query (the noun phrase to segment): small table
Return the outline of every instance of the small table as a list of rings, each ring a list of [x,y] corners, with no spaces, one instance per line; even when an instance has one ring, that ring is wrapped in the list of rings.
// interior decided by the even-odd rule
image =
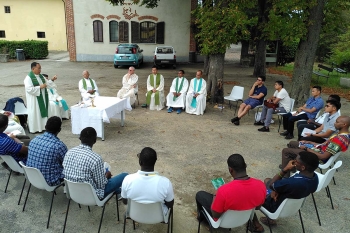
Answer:
[[[94,105],[97,107],[87,107],[83,108],[77,105],[71,106],[71,112],[72,134],[80,134],[82,129],[88,127],[92,127],[97,131],[97,136],[102,138],[104,142],[104,123],[110,123],[110,118],[121,119],[121,125],[123,128],[124,124],[125,114],[124,109],[131,109],[131,105],[127,103],[127,99],[120,99],[116,97],[111,97],[97,96],[94,101]]]

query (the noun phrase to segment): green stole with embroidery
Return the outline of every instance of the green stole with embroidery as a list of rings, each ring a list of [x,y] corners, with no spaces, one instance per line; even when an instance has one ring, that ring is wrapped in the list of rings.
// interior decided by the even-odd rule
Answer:
[[[84,77],[83,80],[83,87],[86,91],[87,89],[87,87],[86,82]],[[95,87],[93,82],[92,79],[89,78],[92,89],[93,90],[95,90]]]
[[[176,80],[176,85],[175,92],[178,93],[182,90],[183,85],[184,81],[184,80],[186,78],[182,77],[182,80],[180,84],[180,86],[178,89],[178,83],[179,77],[177,77]],[[178,96],[173,96],[173,101],[175,101]]]
[[[151,90],[147,92],[146,101],[147,105],[150,105],[151,97],[151,96],[153,92],[152,90]],[[159,105],[160,103],[159,95],[159,91],[157,91],[153,94],[155,94],[155,105]],[[160,84],[160,74],[157,74],[156,77],[156,86],[154,88],[156,89]],[[150,83],[153,87],[154,83],[154,76],[152,73],[150,76]]]
[[[48,117],[48,105],[49,101],[48,98],[48,93],[46,87],[45,90],[45,103],[44,100],[43,96],[42,93],[41,89],[40,91],[40,95],[36,97],[38,98],[37,99],[41,115],[42,118],[47,117]],[[40,85],[35,75],[31,70],[28,75],[31,79],[32,82],[34,86],[40,86]],[[40,73],[39,76],[43,84],[46,84],[45,79]]]

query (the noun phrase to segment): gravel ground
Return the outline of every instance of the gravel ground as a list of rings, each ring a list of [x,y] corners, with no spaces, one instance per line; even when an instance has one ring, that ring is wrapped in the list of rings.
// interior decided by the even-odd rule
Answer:
[[[171,180],[175,190],[174,232],[197,232],[198,223],[195,218],[195,195],[198,190],[214,191],[210,183],[211,178],[222,177],[227,181],[231,179],[225,162],[230,154],[239,153],[243,155],[248,166],[247,171],[250,176],[262,179],[273,176],[277,172],[281,159],[281,151],[289,142],[277,134],[278,124],[273,124],[269,133],[258,132],[254,123],[254,110],[241,121],[241,126],[234,126],[230,121],[235,111],[226,104],[223,113],[209,104],[203,117],[183,113],[179,115],[175,113],[169,114],[164,110],[157,112],[142,108],[136,105],[136,109],[126,113],[125,127],[121,127],[118,120],[112,120],[110,124],[105,124],[105,141],[98,140],[93,149],[112,165],[112,173],[116,174],[125,171],[131,173],[136,172],[139,168],[136,155],[143,147],[150,146],[158,152],[156,170]],[[1,232],[62,232],[67,200],[62,191],[55,197],[49,230],[45,228],[51,195],[32,187],[25,212],[20,211],[23,203],[18,207],[17,202],[23,182],[23,177],[14,176],[10,181],[7,193],[3,193],[8,175],[8,171],[0,167],[0,212]],[[127,72],[127,67],[114,69],[112,63],[84,62],[68,62],[66,55],[59,54],[50,54],[48,59],[40,61],[43,73],[47,73],[51,76],[58,74],[57,86],[59,92],[70,105],[77,103],[80,97],[78,84],[82,71],[87,69],[98,84],[101,96],[115,96],[121,85],[122,76]],[[350,214],[348,182],[349,151],[340,156],[343,165],[336,174],[337,185],[330,184],[334,206],[333,210],[324,190],[315,194],[322,223],[319,227],[311,197],[307,198],[302,213],[306,232],[349,232],[350,225],[347,221]],[[17,96],[25,98],[23,80],[30,69],[31,61],[1,63],[0,105],[2,109],[8,99]],[[76,204],[71,204],[66,232],[97,232],[101,212],[100,208],[92,207],[90,214],[85,206],[80,210]],[[225,81],[234,81],[245,87],[245,97],[255,78],[251,76],[254,68],[242,68],[235,62],[228,60],[225,64]],[[115,199],[107,205],[101,232],[122,232],[123,222],[116,222]],[[278,227],[273,228],[273,232],[302,232],[298,215],[278,220]],[[71,121],[64,121],[59,137],[70,149],[80,143],[78,136],[71,134]],[[146,64],[135,71],[139,76],[139,94],[140,105],[145,102],[146,79],[151,70],[151,64]],[[291,82],[287,77],[267,74],[268,97],[273,94],[273,85],[276,80],[283,80],[288,91],[291,87]],[[135,232],[166,232],[166,226],[162,224],[152,225],[140,224]],[[165,77],[165,94],[167,94],[172,80],[176,75],[176,71],[171,68],[163,68],[158,71]],[[202,64],[179,64],[177,69],[185,69],[187,79],[194,77],[197,70],[202,68]],[[342,100],[342,115],[350,115],[349,102]],[[231,92],[232,86],[225,83],[225,93]],[[227,56],[237,62],[237,54],[228,54]],[[131,222],[127,223],[127,232],[133,231]],[[234,231],[245,232],[244,227],[237,227]],[[125,207],[121,207],[120,215],[123,216]],[[208,232],[203,226],[200,232]],[[232,53],[237,53],[236,49],[231,49]]]

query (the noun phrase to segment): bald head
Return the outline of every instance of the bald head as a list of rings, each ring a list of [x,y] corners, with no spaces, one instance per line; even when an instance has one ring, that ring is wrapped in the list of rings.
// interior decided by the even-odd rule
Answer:
[[[83,77],[87,79],[89,78],[89,72],[86,70],[85,69],[82,73]]]
[[[348,116],[339,116],[336,120],[336,122],[334,124],[336,129],[340,131],[339,132],[343,131],[346,132],[348,131],[350,124],[350,117]]]

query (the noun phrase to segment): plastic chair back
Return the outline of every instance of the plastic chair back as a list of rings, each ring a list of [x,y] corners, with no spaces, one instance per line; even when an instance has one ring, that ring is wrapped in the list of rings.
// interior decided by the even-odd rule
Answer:
[[[329,158],[327,162],[324,164],[319,164],[319,166],[317,166],[321,169],[327,169],[336,161],[339,156],[340,156],[341,152],[339,152]]]
[[[15,115],[28,115],[28,112],[26,106],[21,102],[15,102]]]
[[[337,169],[342,165],[342,161],[338,161],[334,166],[334,167],[330,169],[323,175],[319,173],[316,172],[316,173],[318,176],[319,180],[319,184],[317,189],[316,192],[318,192],[322,189],[328,186],[334,175]]]
[[[0,155],[0,156],[6,163],[11,169],[12,171],[19,172],[19,173],[24,174],[24,170],[23,169],[16,161],[12,156],[8,155]]]
[[[58,186],[49,186],[46,181],[40,170],[36,169],[37,168],[29,167],[25,166],[23,162],[21,161],[19,162],[23,169],[26,177],[29,182],[34,186],[39,189],[41,189],[51,192]]]
[[[292,112],[294,107],[295,101],[295,99],[291,98],[290,97],[291,103],[290,111],[288,112]]]
[[[229,97],[231,98],[229,99],[234,99],[239,100],[243,98],[244,91],[244,87],[240,86],[234,86],[232,89],[231,93]]]
[[[163,222],[167,223],[169,218],[165,218],[163,211],[162,203],[159,202],[147,204],[139,203],[130,199],[128,199],[128,216],[133,220],[140,223],[149,224],[154,224]],[[168,212],[170,211],[169,209]]]
[[[244,224],[248,222],[254,209],[253,209],[242,211],[229,210],[224,213],[216,222],[212,219],[207,211],[203,208],[206,214],[210,219],[211,225],[215,228],[221,227],[224,228],[233,228],[244,225]]]
[[[305,198],[298,199],[294,199],[286,198],[281,204],[278,208],[274,213],[271,213],[263,207],[260,209],[266,216],[272,219],[276,219],[281,218],[288,217],[297,213],[303,204]]]
[[[64,179],[67,186],[67,192],[70,198],[74,201],[80,204],[89,206],[98,205],[99,199],[93,187],[88,183],[73,182],[66,179]]]

